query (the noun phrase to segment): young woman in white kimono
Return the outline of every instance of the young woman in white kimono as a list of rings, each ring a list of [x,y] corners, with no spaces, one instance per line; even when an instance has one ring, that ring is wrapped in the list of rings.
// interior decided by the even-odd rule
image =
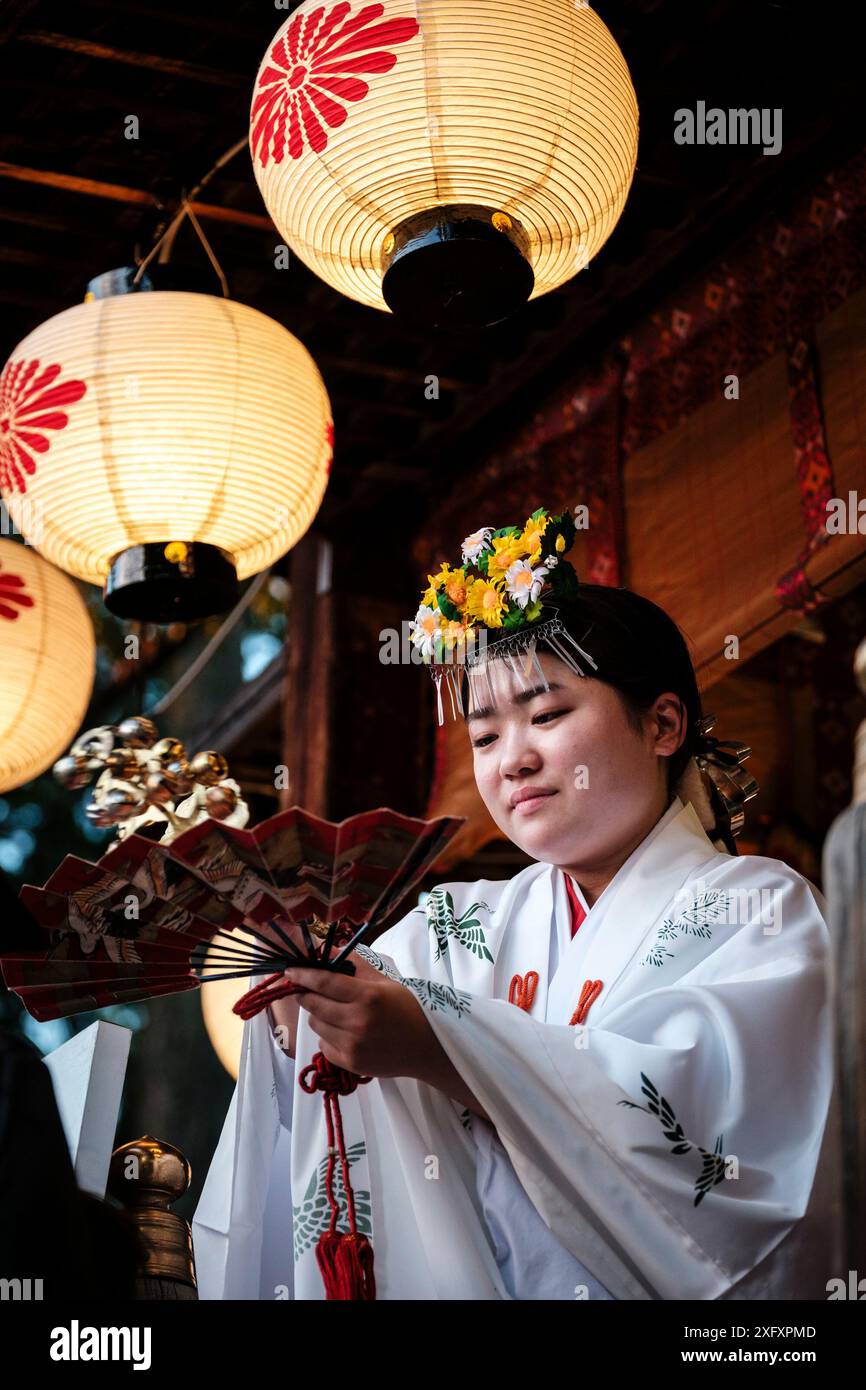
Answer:
[[[369,948],[357,948],[355,977],[298,969],[287,973],[305,989],[246,1023],[236,1091],[196,1214],[194,1237],[200,1296],[213,1299],[325,1298],[316,1247],[332,1216],[326,1189],[329,1151],[322,1095],[302,1087],[315,1055],[367,1079],[340,1099],[352,1214],[338,1163],[332,1165],[340,1228],[369,1237],[376,1281],[354,1296],[404,1300],[824,1298],[834,1269],[831,1242],[836,1157],[827,932],[818,891],[783,862],[735,854],[730,814],[755,786],[736,765],[747,751],[708,738],[686,643],[667,614],[632,592],[579,584],[562,555],[574,536],[570,518],[537,513],[522,527],[480,531],[463,543],[463,565],[433,577],[414,627],[421,653],[446,660],[468,630],[491,640],[469,667],[434,667],[465,700],[478,789],[501,832],[537,861],[509,880],[442,884]]]

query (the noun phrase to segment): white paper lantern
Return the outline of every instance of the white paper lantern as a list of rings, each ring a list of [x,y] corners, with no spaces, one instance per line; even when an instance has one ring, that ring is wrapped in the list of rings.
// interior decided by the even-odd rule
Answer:
[[[292,547],[307,530],[320,505],[330,469],[333,434],[330,406],[322,379],[310,354],[283,326],[253,308],[208,294],[156,290],[142,293],[113,293],[70,308],[39,326],[18,345],[0,377],[0,488],[23,535],[38,521],[36,543],[43,555],[76,577],[106,586],[106,603],[119,615],[164,621],[216,612],[231,603],[237,580],[259,572]]]
[[[306,0],[283,25],[262,61],[252,99],[250,143],[255,174],[268,211],[285,240],[320,277],[350,297],[381,309],[414,306],[436,322],[486,321],[562,284],[588,263],[609,236],[625,204],[636,163],[639,113],[629,71],[617,44],[598,15],[580,0],[384,0],[380,3]]]
[[[38,556],[30,547],[4,538],[0,543],[0,794],[20,786],[44,772],[69,746],[80,727],[90,701],[95,671],[95,644],[90,615],[73,581]]]

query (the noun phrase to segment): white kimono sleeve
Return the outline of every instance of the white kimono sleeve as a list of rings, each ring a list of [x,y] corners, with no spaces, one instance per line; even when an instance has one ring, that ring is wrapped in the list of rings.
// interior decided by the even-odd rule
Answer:
[[[237,1084],[193,1220],[193,1240],[200,1299],[280,1299],[293,1297],[291,1157],[291,1133],[295,1063],[277,1044],[268,1009],[245,1023]]]
[[[832,1051],[826,965],[828,938],[806,883],[791,877],[781,883],[784,929],[769,936],[758,919],[740,926],[671,985],[626,990],[594,1026],[574,1027],[542,1022],[501,999],[486,998],[426,980],[404,980],[420,1000],[447,1055],[485,1108],[527,1194],[556,1237],[618,1298],[711,1299],[723,1296],[775,1248],[806,1211],[812,1189],[832,1088]]]

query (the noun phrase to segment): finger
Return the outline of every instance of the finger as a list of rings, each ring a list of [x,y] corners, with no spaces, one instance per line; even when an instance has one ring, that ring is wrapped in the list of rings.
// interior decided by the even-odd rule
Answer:
[[[299,1004],[309,1015],[311,1028],[320,1022],[332,1027],[338,1027],[345,1030],[348,1010],[347,1003],[333,1000],[323,996],[304,991],[299,997]]]
[[[353,955],[353,962],[356,972],[356,978],[383,979],[383,974],[368,962],[358,955]]]
[[[358,990],[358,983],[354,977],[328,970],[293,966],[284,971],[285,977],[291,981],[301,985],[304,989],[323,997],[350,1002],[356,998]]]
[[[331,1052],[345,1055],[346,1048],[350,1040],[340,1029],[332,1027],[322,1022],[313,1023],[311,1018],[311,1026],[320,1046],[326,1048]]]

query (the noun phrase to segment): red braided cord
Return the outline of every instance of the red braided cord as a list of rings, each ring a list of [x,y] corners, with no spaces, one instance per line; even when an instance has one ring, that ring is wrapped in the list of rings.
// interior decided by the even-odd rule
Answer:
[[[360,1076],[332,1064],[322,1052],[316,1052],[312,1061],[299,1075],[299,1084],[306,1093],[312,1094],[317,1090],[322,1092],[325,1103],[328,1145],[328,1161],[326,1188],[331,1211],[330,1234],[335,1234],[339,1209],[333,1190],[334,1159],[339,1153],[347,1202],[350,1230],[353,1235],[357,1234],[354,1198],[350,1180],[348,1159],[345,1146],[338,1096],[352,1094],[359,1084],[366,1084],[374,1078],[367,1076]]]
[[[582,988],[578,1005],[569,1022],[569,1026],[577,1024],[582,1025],[585,1021],[590,1008],[602,991],[603,987],[603,982],[599,980],[594,981],[586,980]]]
[[[531,970],[525,977],[515,974],[511,981],[509,989],[509,1002],[528,1012],[531,1009],[539,979],[537,972]]]
[[[305,987],[284,978],[283,972],[277,972],[251,989],[239,999],[233,1007],[233,1012],[245,1020],[253,1017],[273,1002],[296,992],[302,992]]]

